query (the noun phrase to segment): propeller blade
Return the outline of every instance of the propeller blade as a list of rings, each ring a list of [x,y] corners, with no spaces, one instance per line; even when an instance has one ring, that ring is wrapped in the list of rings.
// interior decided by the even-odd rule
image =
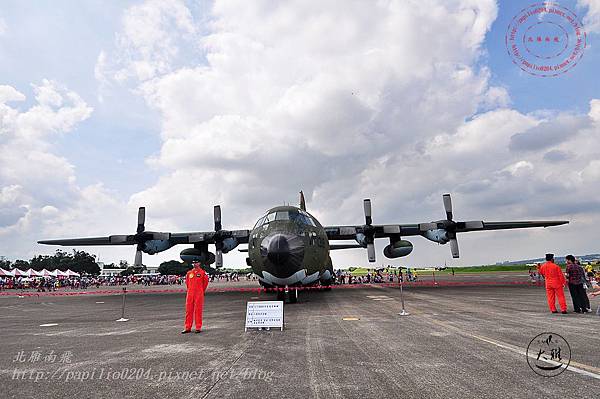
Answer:
[[[376,262],[375,247],[373,243],[369,243],[371,244],[367,244],[367,248],[368,258],[369,262]]]
[[[484,226],[483,221],[466,221],[467,222],[464,222],[466,230],[467,229],[483,229]]]
[[[450,242],[450,245],[453,258],[459,258],[459,251],[458,242],[456,238],[451,238],[449,242]]]
[[[140,207],[138,210],[138,215],[137,232],[140,233],[144,231],[145,229],[145,207]]]
[[[371,200],[369,199],[365,199],[364,202],[364,211],[366,223],[366,225],[371,225],[372,223],[372,215]]]
[[[215,226],[214,230],[216,231],[220,231],[222,229],[221,216],[221,210],[220,205],[216,205],[215,207],[214,205],[214,222]]]
[[[217,251],[216,249],[216,268],[221,268],[223,265],[223,259],[222,250],[218,249]]]
[[[444,194],[443,197],[443,202],[447,217],[447,220],[452,220],[453,216],[452,206],[452,202],[450,194]]]
[[[138,249],[136,252],[135,257],[134,266],[137,267],[142,266],[142,251]]]

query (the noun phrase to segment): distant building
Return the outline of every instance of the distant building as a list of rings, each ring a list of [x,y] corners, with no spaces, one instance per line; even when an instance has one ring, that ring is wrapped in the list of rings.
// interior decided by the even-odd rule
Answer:
[[[97,262],[97,263],[100,268],[100,277],[116,276],[121,275],[119,274],[126,269],[123,268],[105,268],[105,264],[102,262]]]
[[[100,268],[100,277],[118,276],[122,272],[126,270],[125,268],[104,268],[105,264],[102,262],[96,262]],[[158,270],[159,266],[146,266],[146,270],[141,274],[135,274],[138,276],[142,276],[148,274],[158,274]]]

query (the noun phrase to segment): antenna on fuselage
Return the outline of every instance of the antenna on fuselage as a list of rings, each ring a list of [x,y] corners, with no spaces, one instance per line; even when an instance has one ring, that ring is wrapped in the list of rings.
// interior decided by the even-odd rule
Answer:
[[[304,196],[303,191],[300,191],[300,209],[306,211],[306,205]]]

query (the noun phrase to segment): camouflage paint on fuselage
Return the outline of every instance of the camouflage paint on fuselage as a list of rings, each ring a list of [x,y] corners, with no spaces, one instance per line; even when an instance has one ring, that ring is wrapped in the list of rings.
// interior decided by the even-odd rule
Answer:
[[[314,284],[320,280],[325,284],[329,281],[333,272],[329,252],[329,242],[325,231],[321,224],[309,213],[294,206],[280,206],[271,209],[262,217],[258,221],[250,233],[248,246],[249,260],[250,265],[261,281],[265,286],[306,285]]]

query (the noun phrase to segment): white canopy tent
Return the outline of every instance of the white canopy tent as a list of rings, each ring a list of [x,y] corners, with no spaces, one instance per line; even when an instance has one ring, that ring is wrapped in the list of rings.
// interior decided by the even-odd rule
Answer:
[[[14,277],[14,275],[12,271],[7,270],[0,268],[0,277]]]
[[[46,269],[44,269],[37,271],[31,268],[25,271],[16,268],[12,270],[7,270],[0,268],[0,277],[64,277],[80,277],[80,274],[69,269],[65,271],[58,270],[58,269],[50,271]]]
[[[70,275],[66,272],[64,272],[58,269],[57,269],[53,272],[55,272],[57,277],[67,277]]]
[[[27,270],[26,273],[28,273],[28,277],[40,277],[43,275],[38,271],[35,270],[31,268]]]

